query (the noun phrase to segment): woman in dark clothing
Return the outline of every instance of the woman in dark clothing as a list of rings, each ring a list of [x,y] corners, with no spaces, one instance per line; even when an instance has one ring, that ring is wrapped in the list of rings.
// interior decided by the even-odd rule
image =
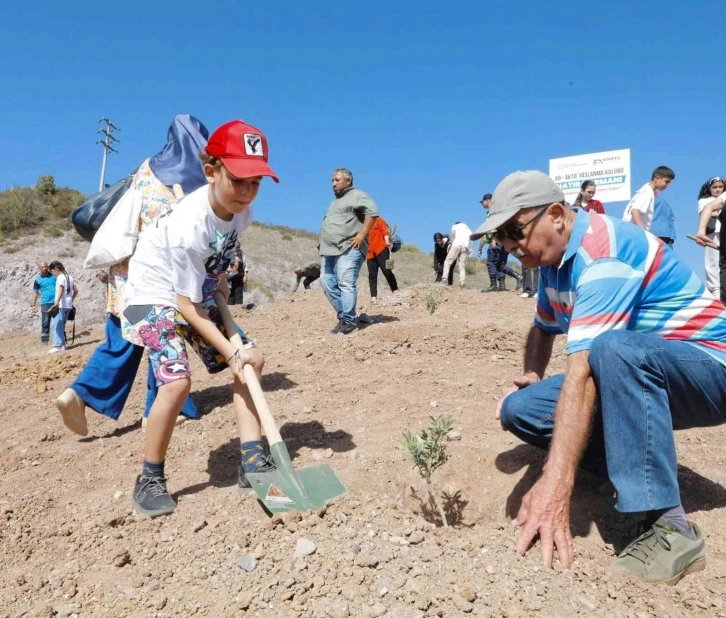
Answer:
[[[436,282],[441,282],[443,273],[444,262],[447,256],[450,245],[449,238],[439,233],[435,233],[434,238],[435,246],[434,244],[433,266],[436,273]],[[448,277],[448,284],[453,285],[453,279],[454,269],[451,267]]]

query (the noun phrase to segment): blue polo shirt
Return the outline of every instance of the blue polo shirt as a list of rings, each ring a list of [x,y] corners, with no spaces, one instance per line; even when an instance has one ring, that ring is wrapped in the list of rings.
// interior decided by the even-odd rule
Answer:
[[[654,335],[667,340],[682,341],[698,347],[726,366],[726,308],[708,292],[698,276],[671,250],[657,237],[632,224],[603,215],[576,210],[576,217],[565,254],[559,266],[541,266],[535,325],[546,332],[567,334],[567,354],[588,350],[597,336],[610,331],[625,330]]]
[[[676,239],[676,231],[674,221],[675,219],[674,214],[668,202],[660,196],[655,196],[654,211],[650,229],[651,233],[660,238],[665,238]]]
[[[35,279],[33,285],[33,292],[40,292],[40,304],[53,304],[55,301],[55,291],[56,277],[50,273],[47,275],[38,275]]]

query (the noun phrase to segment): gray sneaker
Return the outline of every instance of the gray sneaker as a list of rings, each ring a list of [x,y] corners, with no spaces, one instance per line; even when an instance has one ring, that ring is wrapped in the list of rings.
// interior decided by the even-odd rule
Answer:
[[[250,494],[253,490],[251,484],[246,475],[242,467],[239,467],[238,486],[238,493],[243,496]],[[260,464],[254,472],[257,473],[273,471],[277,469],[275,464],[271,456],[265,455],[262,459]]]
[[[618,557],[610,567],[611,572],[624,573],[634,577],[645,583],[674,585],[687,574],[702,571],[705,567],[705,544],[700,527],[696,523],[691,523],[696,536],[691,540],[662,519],[658,519],[651,527],[632,542]]]
[[[152,478],[137,476],[136,483],[133,491],[132,504],[135,511],[148,517],[152,518],[172,513],[176,508],[176,504],[169,493],[167,487],[165,477],[156,477]]]

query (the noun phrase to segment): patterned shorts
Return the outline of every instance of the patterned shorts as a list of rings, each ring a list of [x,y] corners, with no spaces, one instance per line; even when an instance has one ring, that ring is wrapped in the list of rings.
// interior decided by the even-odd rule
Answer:
[[[200,357],[209,373],[218,373],[228,366],[223,355],[205,341],[202,337],[183,317],[175,308],[163,305],[136,305],[127,307],[124,312],[124,316],[132,326],[127,340],[137,345],[145,347],[148,351],[157,387],[191,375],[188,359],[186,344],[190,344]],[[209,317],[221,333],[227,336],[219,311],[213,302],[202,304]],[[238,326],[238,333],[246,347],[255,346]]]

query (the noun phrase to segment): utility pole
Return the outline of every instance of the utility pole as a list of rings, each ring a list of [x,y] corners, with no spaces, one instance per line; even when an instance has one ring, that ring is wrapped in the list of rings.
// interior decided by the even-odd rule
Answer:
[[[121,142],[112,135],[114,131],[119,131],[112,121],[103,116],[99,122],[106,123],[106,126],[98,130],[97,133],[101,133],[105,135],[105,138],[97,140],[97,143],[100,143],[104,149],[101,173],[99,187],[99,191],[103,190],[105,186],[105,178],[108,153],[110,151],[117,153],[119,152],[112,147],[111,141],[119,143]]]

